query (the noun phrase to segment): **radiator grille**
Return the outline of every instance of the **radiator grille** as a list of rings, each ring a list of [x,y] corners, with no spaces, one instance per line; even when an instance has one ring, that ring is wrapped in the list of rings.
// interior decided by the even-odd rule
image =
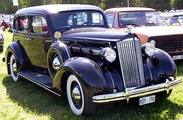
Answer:
[[[135,39],[126,39],[128,40],[121,41],[117,43],[118,52],[119,56],[120,65],[122,74],[123,81],[125,85],[125,88],[138,87],[143,86],[145,84],[144,79],[144,73],[142,59],[142,55],[140,45],[140,43],[138,39],[134,40]]]
[[[156,47],[157,47],[167,52],[172,52],[183,51],[183,35],[173,35],[175,36],[171,35],[173,36],[161,36],[149,38],[149,40],[155,40],[156,42]]]

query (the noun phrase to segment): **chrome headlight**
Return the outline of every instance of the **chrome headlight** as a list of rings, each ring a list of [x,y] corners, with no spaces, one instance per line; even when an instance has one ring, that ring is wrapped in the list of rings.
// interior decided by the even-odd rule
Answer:
[[[155,47],[156,43],[155,40],[150,40],[150,44],[153,44]]]
[[[155,53],[156,48],[155,47],[153,44],[147,43],[145,49],[145,53],[150,57],[152,57]]]
[[[104,48],[103,48],[100,53],[101,56],[107,60],[107,61],[113,63],[111,62],[115,61],[116,57],[116,52],[112,49],[108,47]]]
[[[0,35],[0,40],[4,39],[3,38],[3,35],[1,33]]]

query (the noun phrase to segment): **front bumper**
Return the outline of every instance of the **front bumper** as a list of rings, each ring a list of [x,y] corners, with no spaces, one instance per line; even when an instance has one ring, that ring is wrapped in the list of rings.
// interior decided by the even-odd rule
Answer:
[[[170,81],[167,79],[165,83],[163,83],[156,85],[146,87],[135,89],[126,90],[125,92],[121,92],[108,94],[100,95],[93,96],[92,101],[96,103],[113,102],[111,101],[125,100],[129,101],[130,98],[134,98],[148,95],[160,92],[167,91],[167,95],[169,91],[170,90],[177,86],[181,84],[181,79],[177,79],[177,80]]]

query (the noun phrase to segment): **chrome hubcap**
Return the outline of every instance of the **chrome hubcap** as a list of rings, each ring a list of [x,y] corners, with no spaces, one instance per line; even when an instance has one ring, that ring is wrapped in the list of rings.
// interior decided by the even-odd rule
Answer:
[[[55,57],[52,63],[52,65],[53,69],[58,70],[61,64],[59,58],[57,57],[59,56]]]
[[[81,107],[81,98],[82,100],[81,95],[79,88],[77,86],[73,88],[72,93],[72,98],[74,102],[77,107]]]
[[[16,63],[13,63],[12,68],[13,72],[17,72],[17,67]]]

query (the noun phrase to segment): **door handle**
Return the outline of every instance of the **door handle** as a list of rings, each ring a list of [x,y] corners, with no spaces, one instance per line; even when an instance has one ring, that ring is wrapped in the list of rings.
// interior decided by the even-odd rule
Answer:
[[[32,38],[30,37],[24,39],[28,40],[32,40]]]

